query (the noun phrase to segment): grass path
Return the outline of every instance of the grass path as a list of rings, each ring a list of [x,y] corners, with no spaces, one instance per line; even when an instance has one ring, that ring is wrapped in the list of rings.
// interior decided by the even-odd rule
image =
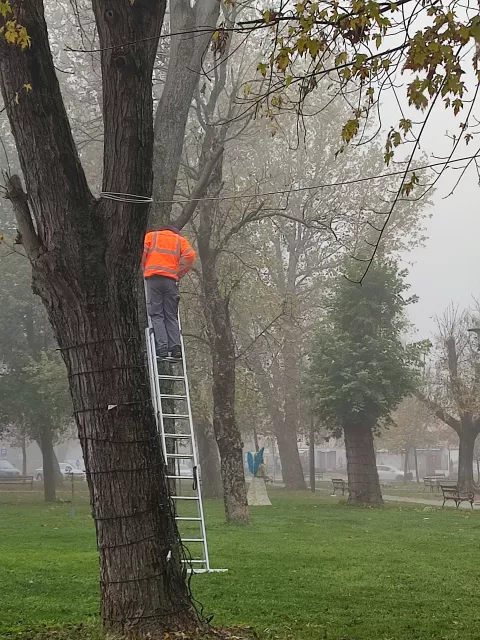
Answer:
[[[387,506],[383,509],[357,509],[348,507],[327,496],[287,495],[281,490],[271,490],[272,507],[252,508],[252,527],[231,527],[223,523],[223,510],[220,502],[207,502],[207,519],[212,566],[229,569],[228,573],[195,576],[194,591],[208,613],[215,613],[214,624],[230,626],[253,625],[262,637],[286,639],[363,640],[476,640],[480,638],[480,610],[478,606],[478,571],[480,512],[440,510],[420,505]],[[85,499],[72,519],[69,505],[44,506],[37,495],[0,494],[0,638],[23,638],[29,628],[95,621],[98,609],[98,568],[93,525]]]

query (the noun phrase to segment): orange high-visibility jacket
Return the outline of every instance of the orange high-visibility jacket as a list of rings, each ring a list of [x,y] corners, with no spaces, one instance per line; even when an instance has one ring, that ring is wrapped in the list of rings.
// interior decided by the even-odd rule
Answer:
[[[159,231],[147,233],[145,237],[142,264],[145,279],[154,275],[166,276],[177,280],[181,279],[191,268],[195,260],[195,251],[184,237],[177,233],[169,229],[164,229]]]

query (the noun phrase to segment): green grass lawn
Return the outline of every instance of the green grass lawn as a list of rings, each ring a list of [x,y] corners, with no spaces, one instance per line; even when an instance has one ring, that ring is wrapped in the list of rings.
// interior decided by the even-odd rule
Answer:
[[[221,626],[252,625],[262,638],[350,640],[467,640],[480,638],[480,610],[478,606],[478,571],[480,512],[441,510],[415,505],[389,506],[383,509],[353,509],[326,495],[289,495],[278,489],[270,490],[273,506],[252,508],[252,526],[241,528],[224,525],[222,503],[208,501],[206,507],[212,567],[229,568],[228,573],[195,576],[194,591],[207,613],[215,613],[214,623]],[[50,626],[95,622],[98,609],[98,566],[93,526],[86,497],[76,509],[76,517],[71,516],[69,504],[43,505],[40,494],[0,493],[0,638],[30,638],[28,631]]]

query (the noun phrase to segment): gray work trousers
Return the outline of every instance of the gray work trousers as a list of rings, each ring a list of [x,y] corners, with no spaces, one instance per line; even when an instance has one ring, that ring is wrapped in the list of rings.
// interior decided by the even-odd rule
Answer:
[[[178,307],[180,298],[179,294],[177,281],[169,277],[158,275],[154,275],[146,278],[147,294],[147,310],[153,326],[157,355],[165,356],[167,351],[171,352],[173,348],[181,345],[180,338],[180,332],[178,320]]]

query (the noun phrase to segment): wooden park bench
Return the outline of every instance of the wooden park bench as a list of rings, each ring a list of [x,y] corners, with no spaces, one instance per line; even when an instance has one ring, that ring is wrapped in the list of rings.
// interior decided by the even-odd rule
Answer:
[[[431,493],[439,489],[442,483],[445,484],[445,474],[437,474],[430,476],[424,476],[423,480],[424,484],[424,490],[429,489]]]
[[[16,486],[20,485],[25,486],[30,486],[30,489],[33,490],[33,486],[34,476],[10,476],[12,477],[4,476],[0,476],[0,486],[6,485],[11,486],[13,485]]]
[[[441,484],[440,486],[443,496],[443,502],[442,509],[445,505],[446,501],[451,500],[455,502],[457,510],[461,503],[465,501],[470,503],[472,510],[474,503],[475,497],[473,492],[463,492],[459,491],[457,485],[449,485]]]
[[[345,480],[341,479],[332,479],[333,487],[333,494],[331,495],[336,495],[336,490],[341,490],[342,492],[342,496],[346,495],[345,494],[345,491],[348,491],[348,484]]]

